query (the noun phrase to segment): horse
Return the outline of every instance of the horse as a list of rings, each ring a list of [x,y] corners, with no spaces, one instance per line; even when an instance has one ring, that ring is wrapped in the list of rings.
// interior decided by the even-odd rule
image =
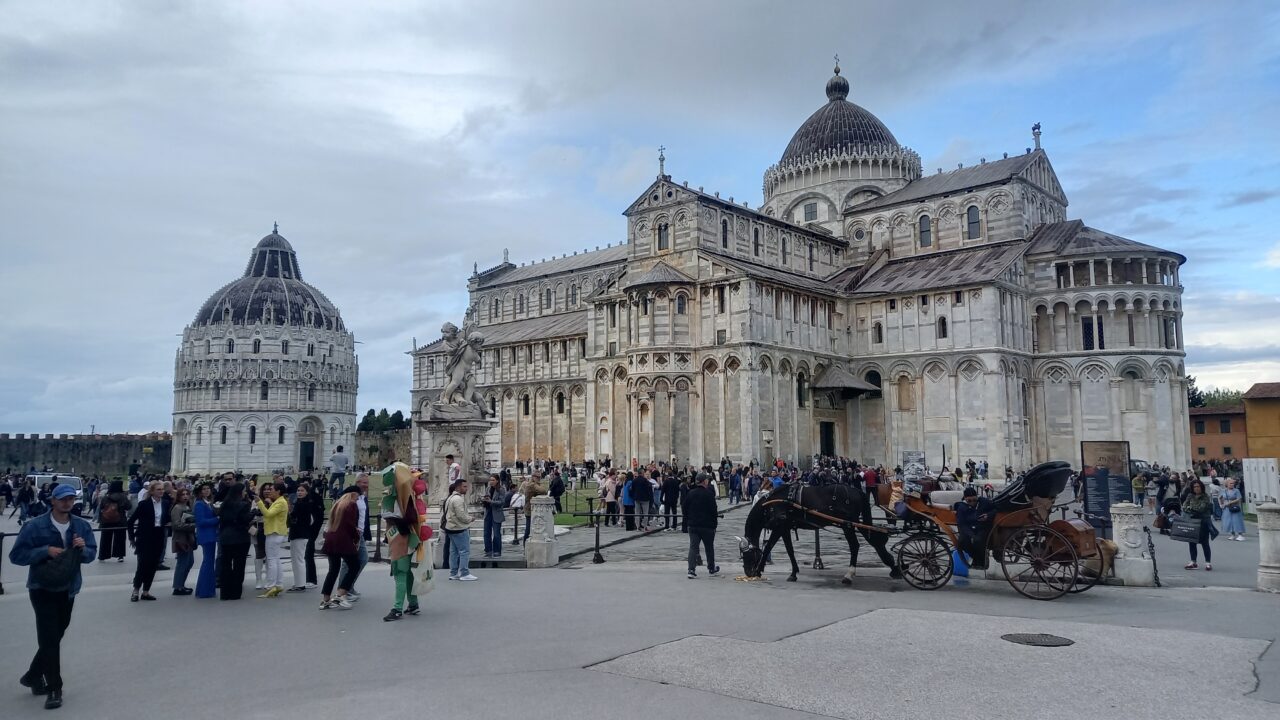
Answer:
[[[869,508],[864,491],[858,486],[838,484],[799,487],[798,506],[791,496],[798,489],[784,485],[777,488],[753,506],[746,519],[745,538],[740,538],[740,552],[746,577],[759,577],[763,572],[766,557],[780,538],[784,543],[793,569],[786,581],[795,582],[799,568],[795,555],[791,535],[792,531],[802,529],[816,530],[838,524],[842,529],[850,549],[850,567],[842,579],[843,584],[850,585],[855,572],[860,546],[856,535],[860,532],[891,572],[891,578],[901,578],[901,572],[887,549],[888,534],[872,528]],[[763,530],[771,532],[762,550],[760,540]],[[843,524],[845,522],[858,523],[861,527]]]

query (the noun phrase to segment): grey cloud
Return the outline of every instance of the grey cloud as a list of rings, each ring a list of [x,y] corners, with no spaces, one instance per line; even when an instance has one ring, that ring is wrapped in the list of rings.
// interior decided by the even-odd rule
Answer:
[[[1234,194],[1218,206],[1223,209],[1239,207],[1266,202],[1275,198],[1280,197],[1280,190],[1254,190]]]

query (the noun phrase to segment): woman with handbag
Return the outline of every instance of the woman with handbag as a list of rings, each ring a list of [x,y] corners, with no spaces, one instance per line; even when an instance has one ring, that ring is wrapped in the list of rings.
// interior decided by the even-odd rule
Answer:
[[[160,562],[166,537],[166,530],[170,525],[171,502],[164,495],[164,483],[153,481],[147,488],[147,495],[135,508],[127,523],[130,543],[134,546],[138,564],[133,579],[133,590],[130,601],[136,602],[140,600],[153,601],[157,599],[149,592]]]
[[[132,502],[124,489],[123,480],[112,480],[109,485],[107,492],[99,502],[98,517],[101,533],[101,540],[99,544],[98,561],[103,562],[114,557],[118,562],[123,562],[126,554],[126,527],[128,514],[132,507]]]
[[[259,528],[262,541],[266,570],[265,592],[257,597],[261,598],[275,598],[284,592],[281,550],[288,533],[288,500],[284,497],[285,487],[283,483],[266,483],[261,488],[262,497],[255,503],[263,521]]]
[[[1205,559],[1205,571],[1211,571],[1210,526],[1212,522],[1210,500],[1202,482],[1198,478],[1191,481],[1186,499],[1182,503],[1183,513],[1186,517],[1199,522],[1199,537],[1197,541],[1188,543],[1191,562],[1185,565],[1185,569],[1197,569],[1197,544],[1203,547]]]
[[[196,544],[194,516],[191,509],[190,491],[183,488],[175,491],[171,515],[172,548],[175,555],[176,563],[172,585],[173,595],[182,596],[193,594],[194,590],[185,586],[190,571],[194,564],[194,553]]]
[[[1243,517],[1243,497],[1241,491],[1236,488],[1236,480],[1229,477],[1226,481],[1226,489],[1219,495],[1219,503],[1222,510],[1223,526],[1222,531],[1229,534],[1228,540],[1243,541],[1245,529]]]

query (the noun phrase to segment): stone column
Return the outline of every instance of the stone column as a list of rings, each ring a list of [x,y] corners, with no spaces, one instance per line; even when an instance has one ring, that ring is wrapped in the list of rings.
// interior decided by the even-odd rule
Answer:
[[[1142,530],[1145,520],[1145,509],[1131,503],[1118,503],[1111,506],[1112,536],[1117,547],[1117,553],[1113,562],[1116,577],[1127,586],[1155,586],[1155,563],[1148,550],[1146,533]]]
[[[555,500],[549,496],[543,495],[531,499],[530,522],[530,534],[525,546],[526,566],[530,568],[543,568],[554,567],[558,562],[558,554],[556,550],[554,515]]]
[[[1272,592],[1280,592],[1280,504],[1266,503],[1256,507],[1260,543],[1257,582],[1257,589]]]

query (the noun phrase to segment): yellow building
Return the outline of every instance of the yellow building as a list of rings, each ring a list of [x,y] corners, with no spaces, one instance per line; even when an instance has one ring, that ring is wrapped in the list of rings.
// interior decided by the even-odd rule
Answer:
[[[1247,421],[1247,438],[1249,457],[1258,458],[1280,458],[1280,382],[1254,384],[1243,396]]]

